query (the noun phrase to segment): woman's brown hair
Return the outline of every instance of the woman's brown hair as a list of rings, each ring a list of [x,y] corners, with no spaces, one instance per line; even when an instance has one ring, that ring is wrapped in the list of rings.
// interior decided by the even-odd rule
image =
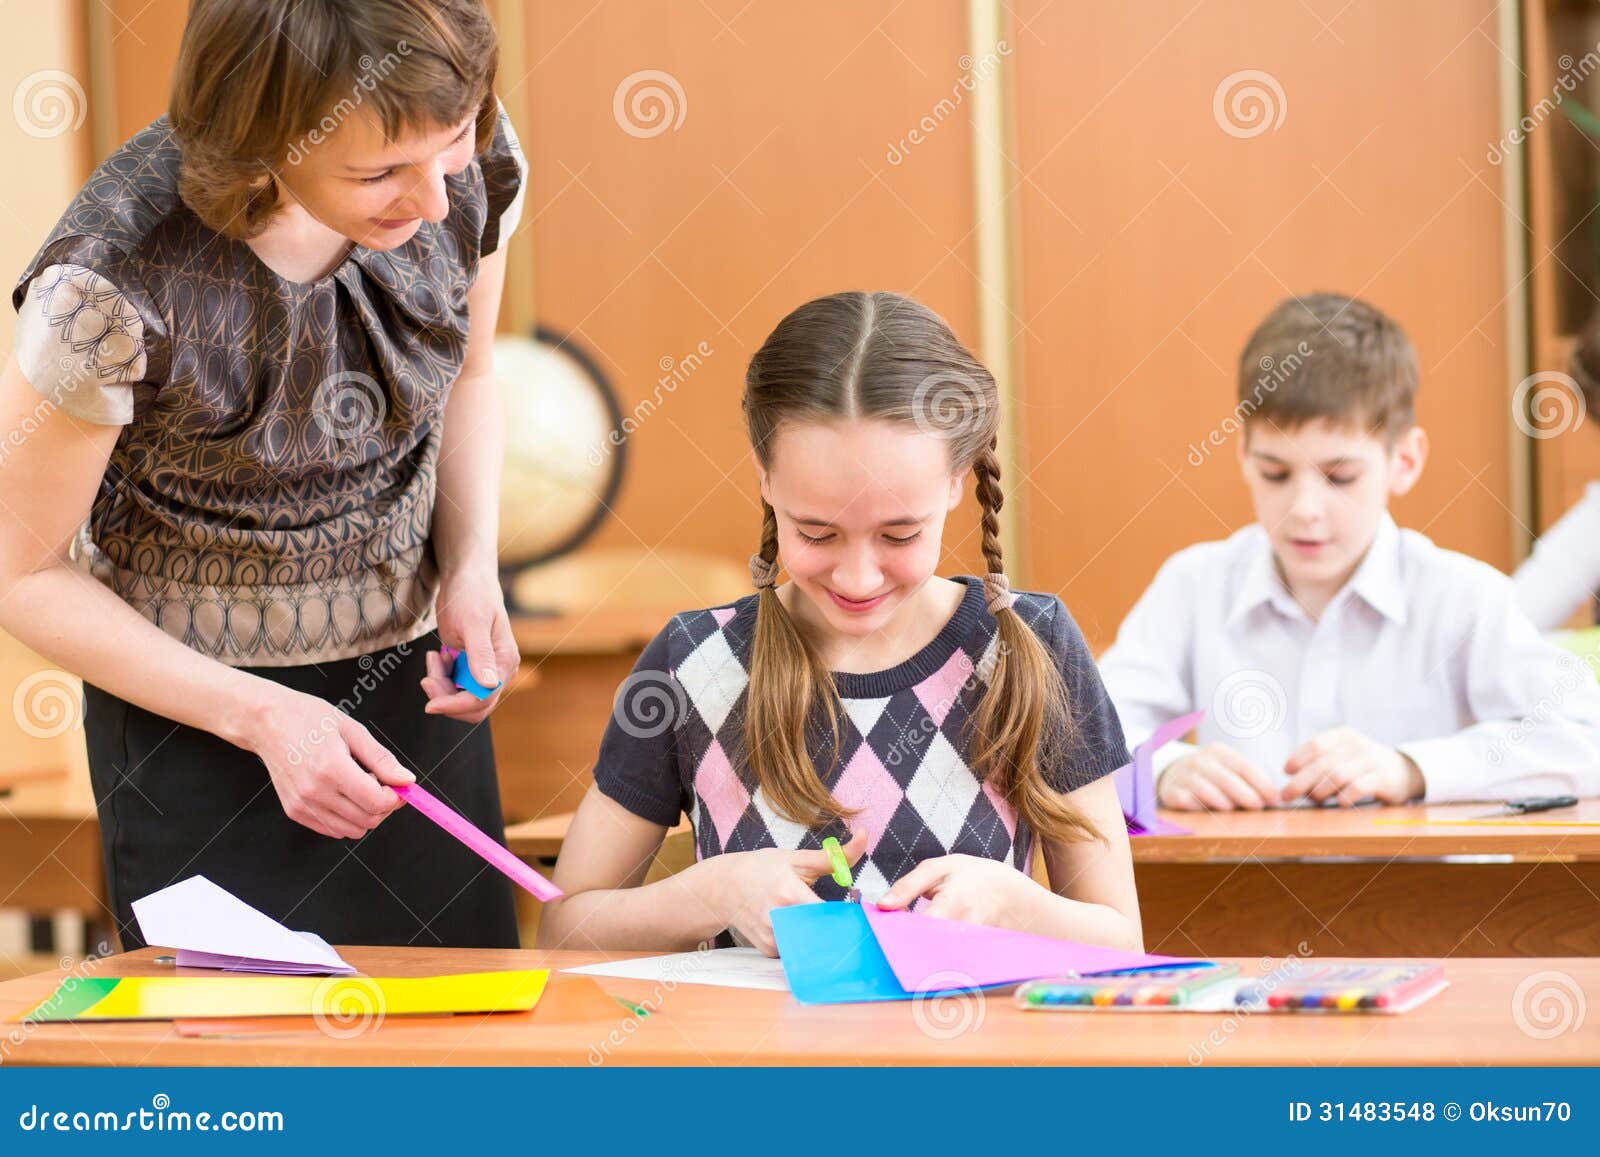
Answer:
[[[498,58],[497,35],[482,0],[193,0],[182,40],[168,115],[182,150],[178,189],[185,202],[211,229],[241,239],[260,232],[280,204],[274,172],[297,160],[355,111],[370,112],[391,139],[405,131],[423,131],[456,124],[476,109],[476,148],[481,153],[492,141],[498,110],[493,88]]]
[[[1074,726],[1066,688],[1048,649],[1007,600],[998,517],[1003,501],[996,455],[999,409],[993,377],[932,310],[896,293],[846,292],[813,300],[784,317],[755,355],[746,374],[743,408],[751,442],[763,467],[770,469],[774,440],[787,425],[870,419],[912,425],[946,440],[952,472],[972,469],[982,513],[982,546],[999,634],[992,668],[970,727],[971,764],[977,777],[992,784],[1042,838],[1065,841],[1101,838],[1091,822],[1048,782],[1042,767],[1052,751],[1065,751]],[[764,500],[760,548],[751,565],[760,590],[746,701],[745,745],[755,779],[778,811],[795,822],[814,827],[851,814],[831,796],[810,755],[811,747],[831,734],[829,749],[837,760],[840,711],[834,680],[811,641],[784,607],[773,584],[779,563],[777,514]]]

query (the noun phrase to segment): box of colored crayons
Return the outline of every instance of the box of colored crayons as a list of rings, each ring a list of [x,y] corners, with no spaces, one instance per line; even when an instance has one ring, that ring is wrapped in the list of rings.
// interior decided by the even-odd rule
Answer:
[[[1440,966],[1414,963],[1379,964],[1373,963],[1312,964],[1290,963],[1261,978],[1242,978],[1234,965],[1189,966],[1032,981],[1018,987],[1014,999],[1018,1006],[1029,1011],[1225,1011],[1395,1014],[1411,1010],[1443,990],[1448,983]]]
[[[1190,1004],[1202,994],[1237,980],[1238,968],[1233,965],[1201,965],[1104,973],[1091,977],[1069,977],[1028,982],[1018,987],[1014,999],[1020,1007],[1030,1010],[1074,1010],[1101,1008],[1153,1010],[1182,1008]]]

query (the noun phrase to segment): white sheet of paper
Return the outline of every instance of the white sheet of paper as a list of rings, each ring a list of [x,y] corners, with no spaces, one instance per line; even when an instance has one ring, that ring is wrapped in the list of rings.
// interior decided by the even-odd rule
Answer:
[[[740,947],[671,954],[583,966],[562,970],[571,973],[652,981],[695,984],[788,992],[789,988],[780,960],[762,955],[757,949]]]
[[[133,902],[132,906],[146,944],[176,949],[188,960],[199,956],[206,966],[255,971],[323,972],[349,975],[355,971],[320,937],[291,930],[198,874]]]

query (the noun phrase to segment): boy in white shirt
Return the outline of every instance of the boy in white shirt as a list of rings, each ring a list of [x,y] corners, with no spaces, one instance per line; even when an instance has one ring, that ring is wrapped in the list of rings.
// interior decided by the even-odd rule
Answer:
[[[1397,323],[1362,301],[1329,293],[1281,303],[1254,332],[1241,358],[1238,455],[1258,521],[1227,539],[1189,547],[1170,558],[1128,616],[1099,668],[1131,744],[1178,715],[1205,708],[1198,746],[1173,742],[1155,755],[1160,803],[1178,809],[1255,809],[1304,803],[1476,799],[1531,795],[1600,795],[1600,687],[1586,664],[1545,642],[1517,607],[1509,579],[1493,568],[1396,526],[1386,511],[1389,497],[1409,492],[1423,470],[1429,442],[1413,419],[1418,359]]]

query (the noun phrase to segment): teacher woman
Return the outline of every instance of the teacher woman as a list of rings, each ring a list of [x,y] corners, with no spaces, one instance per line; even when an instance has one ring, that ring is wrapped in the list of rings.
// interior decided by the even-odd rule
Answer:
[[[87,746],[116,926],[126,948],[142,946],[131,902],[198,873],[294,928],[346,943],[515,947],[518,935],[508,884],[386,787],[418,779],[484,830],[504,836],[486,702],[454,689],[438,648],[464,649],[485,686],[512,678],[519,663],[497,580],[495,549],[504,422],[490,360],[509,237],[518,220],[526,166],[495,94],[496,38],[481,0],[195,0],[183,39],[169,111],[114,152],[90,177],[16,284],[17,346],[0,383],[0,429],[12,432],[0,477],[0,627],[84,680]]]

